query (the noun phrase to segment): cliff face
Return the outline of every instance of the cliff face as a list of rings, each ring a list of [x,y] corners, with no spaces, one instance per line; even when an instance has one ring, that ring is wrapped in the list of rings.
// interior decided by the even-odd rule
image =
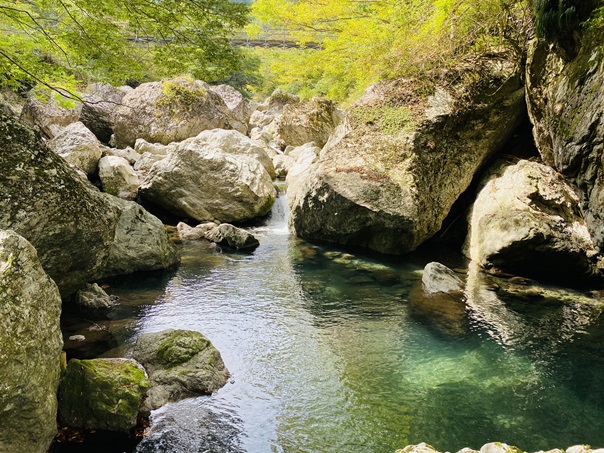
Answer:
[[[602,161],[604,157],[604,34],[601,29],[586,30],[580,39],[577,52],[571,55],[558,44],[536,41],[531,44],[528,57],[526,83],[527,102],[531,121],[534,126],[534,135],[538,149],[545,162],[563,175],[578,190],[586,222],[596,244],[601,248],[604,244],[604,169]]]

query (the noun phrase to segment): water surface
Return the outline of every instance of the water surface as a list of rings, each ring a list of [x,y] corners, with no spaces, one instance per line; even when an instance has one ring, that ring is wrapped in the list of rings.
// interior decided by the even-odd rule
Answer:
[[[410,443],[427,442],[442,451],[455,451],[466,446],[477,448],[490,441],[502,441],[532,451],[583,443],[604,447],[604,329],[600,304],[564,302],[549,297],[517,298],[489,285],[477,270],[470,271],[465,295],[448,301],[430,300],[421,295],[421,264],[387,263],[300,242],[287,233],[284,199],[279,198],[272,221],[254,231],[262,244],[250,255],[211,250],[203,242],[184,244],[182,264],[174,274],[155,279],[122,282],[107,289],[122,298],[109,325],[120,342],[130,346],[138,334],[172,328],[197,330],[206,335],[221,352],[233,380],[217,393],[170,404],[153,413],[151,429],[135,451],[142,453],[161,452],[391,452]]]

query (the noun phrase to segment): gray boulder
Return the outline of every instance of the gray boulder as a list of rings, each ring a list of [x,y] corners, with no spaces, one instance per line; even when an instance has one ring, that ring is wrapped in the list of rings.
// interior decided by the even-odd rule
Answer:
[[[161,332],[144,334],[139,337],[135,346],[133,353],[134,358],[143,364],[149,375],[151,386],[144,404],[144,411],[150,411],[170,402],[193,396],[212,393],[225,385],[229,377],[229,373],[225,366],[219,353],[207,338],[198,332],[181,330],[166,330]]]
[[[599,28],[594,27],[582,37],[578,52],[572,57],[557,44],[534,41],[529,49],[526,68],[527,100],[530,119],[534,126],[533,132],[538,149],[545,163],[557,170],[578,190],[587,225],[597,246],[604,247],[604,175],[601,165],[604,154],[604,55],[604,37]]]
[[[259,244],[258,240],[253,235],[247,231],[229,224],[224,223],[210,230],[205,236],[206,239],[217,244],[237,249],[247,250],[256,248]]]
[[[94,283],[93,284],[87,283],[84,287],[78,290],[75,294],[75,303],[82,308],[91,309],[105,309],[110,308],[113,304],[113,300],[98,284]]]
[[[180,241],[192,241],[202,239],[204,239],[207,233],[216,228],[217,224],[210,222],[205,223],[192,227],[180,221],[176,226]]]
[[[99,176],[102,186],[104,192],[128,200],[133,200],[137,197],[138,187],[140,183],[138,175],[126,159],[115,156],[102,157],[98,163],[99,169]]]
[[[124,96],[133,89],[127,86],[119,87],[114,87],[110,84],[96,83],[87,88],[87,93],[83,95],[84,102],[81,109],[80,120],[102,143],[109,143],[113,132],[113,119],[115,112],[120,105]]]
[[[73,108],[59,106],[53,97],[44,102],[33,96],[29,96],[21,112],[20,119],[23,123],[42,133],[47,138],[52,139],[64,128],[70,124],[77,122],[79,118],[81,110],[81,104],[77,103]]]
[[[524,92],[514,66],[497,58],[485,57],[480,62],[484,75],[480,80],[462,75],[468,69],[462,67],[440,76],[449,83],[441,87],[439,82],[430,82],[430,76],[420,82],[400,79],[383,81],[375,85],[348,111],[346,119],[338,128],[321,152],[319,160],[301,177],[292,178],[288,190],[291,213],[290,222],[298,237],[372,249],[385,254],[403,254],[414,250],[439,230],[452,205],[467,188],[478,168],[502,146],[516,128],[523,116]],[[425,95],[426,83],[435,94],[446,86],[449,97],[438,96],[439,102]]]
[[[2,276],[0,286],[0,424],[0,452],[22,452],[43,453],[47,451],[56,432],[57,392],[59,382],[61,350],[63,345],[60,325],[61,299],[56,285],[43,270],[33,246],[14,232],[0,230],[0,267]]]
[[[470,216],[470,228],[466,244],[466,255],[484,268],[512,273],[536,278],[579,283],[598,274],[593,258],[597,252],[582,216],[578,197],[552,168],[538,163],[522,160],[514,165],[498,165],[491,171],[477,197]]]
[[[231,129],[228,108],[220,96],[211,90],[209,85],[201,81],[181,78],[142,84],[122,98],[122,105],[117,109],[114,120],[115,147],[133,146],[137,138],[142,138],[149,142],[167,144],[195,136],[204,130],[219,128]]]
[[[281,146],[300,146],[309,142],[315,142],[321,149],[328,140],[335,127],[343,119],[343,112],[336,107],[334,102],[325,98],[313,98],[304,102],[296,104],[289,104],[285,106],[281,115],[276,124],[276,134],[278,137],[277,143]]]
[[[67,126],[54,137],[49,143],[49,148],[62,157],[66,162],[90,176],[97,171],[98,164],[103,152],[103,148],[101,144],[92,132],[81,122],[76,122]]]
[[[149,381],[143,368],[133,360],[123,359],[101,359],[85,360],[71,359],[68,364],[61,382],[59,392],[59,419],[63,425],[75,428],[95,429],[123,432],[127,432],[137,424],[137,418],[142,401],[149,386]]]
[[[109,195],[104,195],[113,211],[117,213],[118,218],[113,227],[114,237],[106,251],[108,255],[106,265],[95,275],[94,280],[116,275],[123,275],[141,271],[147,271],[165,269],[171,267],[179,261],[179,255],[173,243],[169,238],[162,222],[138,204],[130,201],[126,201]]]
[[[444,293],[448,293],[452,291],[462,291],[464,286],[463,282],[453,271],[443,264],[436,262],[430,262],[425,267],[422,276],[422,282],[424,290],[429,294]]]
[[[272,184],[272,178],[255,156],[235,153],[233,149],[223,148],[219,138],[214,144],[206,140],[211,136],[222,137],[210,131],[207,136],[186,140],[177,144],[174,150],[165,158],[155,163],[141,184],[139,191],[142,197],[161,206],[176,215],[190,218],[199,221],[240,222],[264,215],[268,213],[276,197],[276,191]]]
[[[210,90],[219,95],[225,103],[229,111],[230,123],[234,129],[246,135],[248,131],[248,125],[251,113],[249,105],[241,93],[234,88],[228,85],[222,84],[223,85],[210,86]]]
[[[133,149],[129,147],[122,149],[112,148],[104,146],[102,148],[103,152],[102,157],[106,157],[111,156],[120,157],[128,161],[130,165],[134,166],[141,157],[141,155]]]
[[[130,250],[137,250],[142,243],[148,244],[157,240],[159,245],[164,243],[161,237],[165,232],[161,222],[144,211],[140,206],[100,192],[82,178],[62,159],[47,148],[37,134],[12,119],[0,115],[0,228],[12,229],[29,240],[36,249],[43,267],[59,287],[63,297],[70,295],[97,275],[110,273],[106,270],[110,255],[115,258],[117,250],[124,250],[120,243],[127,244]],[[127,266],[120,265],[119,269],[144,270],[152,262],[151,268],[156,269],[178,261],[176,250],[169,245],[160,247],[150,254],[156,258],[150,261],[148,246],[143,246],[146,258],[140,264],[136,261]],[[124,263],[131,252],[116,262]],[[116,271],[115,264],[109,262],[111,271]],[[138,254],[132,259],[139,260]]]

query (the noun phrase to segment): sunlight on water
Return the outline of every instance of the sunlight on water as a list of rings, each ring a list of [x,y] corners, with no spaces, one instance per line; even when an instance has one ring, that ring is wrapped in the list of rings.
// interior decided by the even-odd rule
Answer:
[[[465,446],[476,448],[489,441],[502,441],[529,450],[563,448],[578,443],[604,446],[604,369],[601,342],[604,332],[600,312],[593,307],[505,302],[475,274],[468,277],[467,299],[436,309],[417,295],[422,269],[410,264],[392,265],[300,242],[287,234],[286,201],[282,196],[268,225],[254,229],[262,245],[250,255],[211,252],[201,242],[184,245],[182,265],[167,283],[157,282],[164,290],[158,298],[149,288],[112,287],[125,304],[143,303],[135,329],[129,330],[131,343],[138,333],[174,328],[197,330],[207,335],[221,352],[233,381],[212,396],[193,398],[165,406],[153,414],[151,431],[138,447],[137,452],[391,452],[410,443],[427,442],[442,450],[455,451]]]

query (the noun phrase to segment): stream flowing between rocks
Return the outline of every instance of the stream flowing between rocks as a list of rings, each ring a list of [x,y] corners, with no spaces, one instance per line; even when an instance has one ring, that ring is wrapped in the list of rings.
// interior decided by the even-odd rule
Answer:
[[[391,453],[404,445],[425,441],[441,451],[455,451],[466,446],[477,448],[490,441],[502,441],[529,451],[581,444],[604,447],[604,320],[600,304],[563,303],[556,299],[496,298],[496,288],[474,286],[474,293],[489,296],[468,298],[443,309],[421,300],[421,269],[430,260],[393,264],[301,242],[287,232],[287,200],[280,196],[266,225],[253,229],[261,245],[249,255],[216,250],[201,242],[182,244],[183,262],[174,273],[158,277],[142,276],[113,283],[107,290],[121,299],[108,318],[95,324],[111,332],[121,347],[104,355],[127,351],[140,333],[174,328],[200,331],[216,345],[233,377],[230,383],[213,395],[193,398],[165,406],[152,414],[151,427],[135,451],[139,453],[182,452],[341,452]]]

